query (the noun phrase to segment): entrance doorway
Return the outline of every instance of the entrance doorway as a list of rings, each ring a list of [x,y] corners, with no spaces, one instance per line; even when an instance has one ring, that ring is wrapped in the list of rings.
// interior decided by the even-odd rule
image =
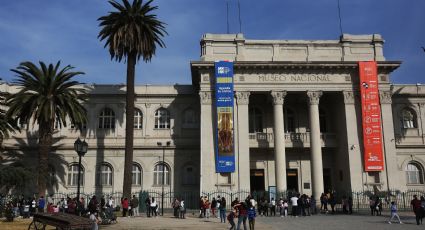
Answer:
[[[325,191],[323,192],[327,192],[331,190],[332,188],[331,174],[331,170],[328,168],[324,168],[323,171],[323,175],[324,189]]]
[[[296,169],[287,169],[287,189],[291,191],[298,191],[298,170]]]
[[[250,187],[251,191],[265,191],[265,182],[264,173],[264,169],[251,169],[250,172]]]

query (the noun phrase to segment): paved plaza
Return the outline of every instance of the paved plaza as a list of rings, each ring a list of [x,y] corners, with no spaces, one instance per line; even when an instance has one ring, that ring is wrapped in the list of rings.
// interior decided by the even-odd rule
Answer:
[[[388,214],[383,216],[353,215],[318,215],[306,217],[300,217],[296,218],[290,217],[285,218],[277,217],[256,217],[256,229],[273,229],[320,230],[358,230],[371,229],[375,230],[386,229],[421,229],[424,227],[415,225],[415,218],[409,213],[402,213],[403,226],[397,223],[388,224]],[[117,224],[106,226],[101,226],[101,229],[113,230],[114,229],[206,229],[210,230],[227,229],[230,227],[228,223],[222,224],[218,218],[202,219],[190,215],[185,219],[177,219],[166,215],[165,217],[149,218],[142,217],[134,218],[119,218]]]

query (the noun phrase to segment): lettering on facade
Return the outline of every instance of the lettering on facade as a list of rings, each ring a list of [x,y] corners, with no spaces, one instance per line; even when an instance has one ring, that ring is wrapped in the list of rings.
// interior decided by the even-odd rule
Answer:
[[[329,82],[331,81],[330,76],[323,74],[312,74],[310,75],[302,74],[286,75],[274,74],[265,74],[267,75],[262,75],[258,76],[258,80],[261,82]]]

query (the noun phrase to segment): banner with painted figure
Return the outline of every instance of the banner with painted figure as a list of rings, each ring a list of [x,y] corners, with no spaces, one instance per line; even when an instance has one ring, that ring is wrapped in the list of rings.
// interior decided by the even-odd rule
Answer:
[[[216,145],[216,172],[220,173],[223,172],[235,172],[234,140],[233,123],[234,106],[233,75],[233,62],[225,61],[217,61],[215,64],[215,89],[217,118]]]
[[[369,61],[365,62],[359,62],[360,88],[362,111],[363,141],[365,171],[384,171],[384,164],[382,146],[381,114],[379,99],[378,81],[377,74],[377,63],[374,61]]]

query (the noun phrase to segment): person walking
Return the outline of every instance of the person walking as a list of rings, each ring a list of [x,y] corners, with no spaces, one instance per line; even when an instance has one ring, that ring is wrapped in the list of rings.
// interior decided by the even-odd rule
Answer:
[[[220,203],[219,211],[220,217],[220,221],[223,223],[225,223],[226,217],[226,201],[225,197],[222,197]]]
[[[130,202],[130,203],[132,210],[133,217],[137,217],[139,214],[139,210],[138,205],[139,201],[135,195],[134,194]]]
[[[247,218],[247,214],[248,210],[247,205],[245,202],[240,202],[239,204],[235,205],[235,207],[238,211],[238,222],[236,230],[240,230],[240,225],[243,224],[244,230],[247,230],[246,222]]]
[[[235,224],[234,219],[236,217],[236,213],[235,210],[231,210],[227,217],[227,219],[228,221],[231,226],[229,230],[235,230],[235,226],[236,228]]]
[[[417,195],[413,195],[413,199],[410,204],[411,204],[413,212],[415,213],[416,221],[417,225],[421,224],[420,223],[420,221],[422,214],[420,209],[421,207],[421,202],[417,197]]]
[[[401,225],[402,224],[403,224],[400,219],[399,215],[397,213],[397,207],[395,203],[396,202],[391,202],[391,208],[390,206],[391,212],[391,216],[389,221],[387,222],[390,224],[392,224],[392,220],[396,217]]]
[[[255,228],[255,220],[256,216],[255,207],[251,205],[249,209],[247,215],[248,213],[249,228],[250,230],[254,230]]]

